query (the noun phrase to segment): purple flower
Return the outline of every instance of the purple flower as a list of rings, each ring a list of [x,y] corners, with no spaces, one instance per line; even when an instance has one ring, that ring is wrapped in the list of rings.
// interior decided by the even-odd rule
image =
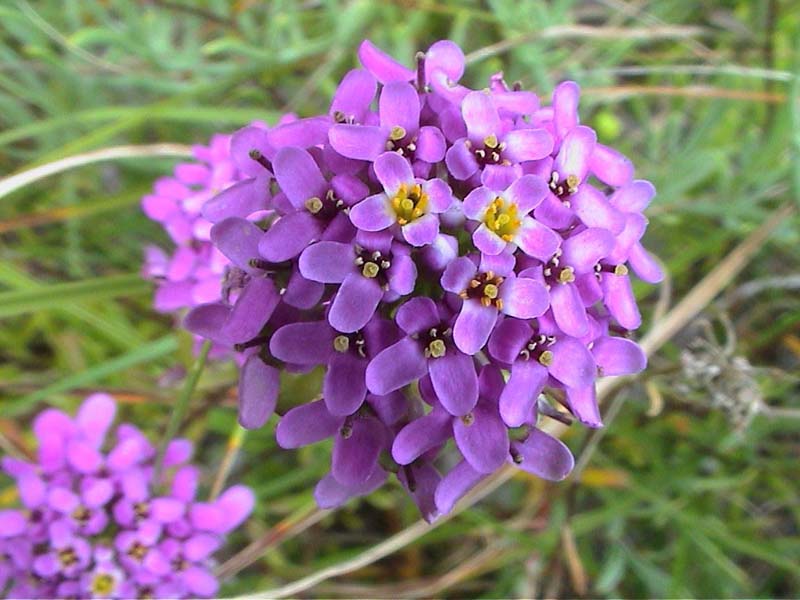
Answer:
[[[523,252],[532,257],[545,260],[552,256],[558,249],[561,239],[555,232],[540,223],[529,214],[543,199],[547,193],[546,183],[540,178],[532,175],[526,175],[518,179],[502,192],[498,192],[486,187],[481,187],[474,190],[466,197],[463,207],[465,217],[481,223],[473,232],[472,238],[475,247],[485,254],[497,255],[508,249],[519,247]]]
[[[549,305],[548,292],[544,285],[535,279],[523,276],[516,276],[507,261],[497,260],[493,257],[484,255],[479,268],[471,258],[463,257],[453,260],[444,271],[441,280],[442,287],[446,290],[458,294],[463,301],[453,329],[453,337],[456,345],[464,354],[473,355],[485,346],[500,313],[523,319],[538,317],[546,311]]]
[[[413,161],[421,161],[428,164],[438,163],[445,155],[445,140],[440,130],[431,126],[420,126],[420,100],[417,90],[409,83],[394,80],[384,86],[379,99],[379,125],[337,124],[332,127],[329,134],[331,146],[343,156],[355,159],[373,161],[380,155],[388,150]]]
[[[316,282],[341,284],[334,297],[328,315],[328,320],[332,327],[343,333],[353,333],[363,328],[372,317],[381,301],[390,301],[408,294],[413,290],[417,275],[417,270],[407,248],[393,241],[389,233],[371,233],[359,232],[353,245],[339,242],[319,242],[308,247],[301,255],[299,261],[300,272],[304,277]]]
[[[348,72],[336,90],[328,112],[268,129],[256,124],[234,134],[230,155],[243,179],[203,205],[214,257],[181,250],[173,259],[152,251],[154,267],[162,277],[179,278],[218,258],[224,265],[220,296],[194,306],[183,323],[191,332],[239,353],[239,423],[250,428],[263,426],[276,407],[281,371],[304,372],[322,364],[325,370],[320,399],[290,408],[279,421],[275,435],[280,446],[291,449],[332,438],[331,469],[313,491],[319,506],[334,507],[375,490],[393,474],[429,521],[450,510],[457,500],[484,477],[506,463],[554,481],[569,474],[574,461],[566,446],[537,427],[546,418],[602,425],[594,386],[599,376],[637,373],[646,366],[643,352],[630,337],[642,320],[631,287],[629,268],[648,283],[661,279],[660,267],[640,243],[648,224],[643,212],[655,194],[649,182],[634,179],[631,161],[597,141],[597,132],[579,122],[579,87],[572,81],[557,86],[550,106],[541,106],[537,94],[509,86],[497,72],[480,92],[461,85],[466,60],[459,46],[445,39],[416,56],[416,69],[408,68],[365,40],[358,52],[364,68]],[[206,593],[214,587],[189,555],[185,542],[207,522],[215,534],[225,521],[218,507],[194,502],[195,473],[182,467],[174,474],[182,483],[160,497],[127,472],[104,478],[123,486],[114,515],[132,541],[146,527],[157,527],[178,541],[148,546],[150,570],[179,565],[168,580],[150,580],[145,568],[132,589]],[[58,471],[68,460],[59,436],[53,436],[42,461]],[[92,450],[74,456],[87,480],[101,479]],[[26,472],[25,503],[44,505],[36,477]],[[79,488],[58,501],[67,517],[76,502],[95,505]],[[185,296],[200,297],[195,288],[176,286],[171,300],[177,305]],[[442,478],[436,464],[456,465]],[[51,429],[62,428],[59,415],[50,415]],[[567,412],[549,405],[555,397]]]
[[[191,444],[186,440],[171,440],[163,459],[164,475],[160,481],[154,479],[155,451],[138,429],[126,423],[116,427],[116,442],[106,453],[103,449],[117,409],[112,397],[98,393],[85,399],[74,419],[59,410],[47,409],[34,420],[34,431],[39,441],[39,461],[35,464],[9,458],[3,459],[2,468],[16,480],[22,502],[28,511],[1,510],[0,520],[0,591],[11,585],[8,593],[16,597],[130,597],[149,593],[172,597],[212,597],[218,585],[210,569],[213,552],[223,543],[224,535],[240,524],[250,514],[254,502],[251,490],[235,485],[211,503],[195,502],[196,468],[184,464],[191,458]],[[168,496],[157,496],[153,490],[168,482],[171,492]]]
[[[406,242],[417,247],[433,243],[439,233],[439,214],[449,209],[453,203],[453,199],[450,188],[444,181],[437,179],[427,181],[415,178],[409,163],[396,153],[388,152],[377,157],[374,166],[375,172],[385,192],[368,197],[354,206],[350,212],[350,219],[355,226],[364,231],[382,231],[391,227],[398,225]]]
[[[447,168],[456,179],[465,180],[486,167],[490,167],[489,174],[494,167],[506,167],[523,162],[536,160],[546,157],[553,149],[553,139],[547,131],[539,128],[523,127],[514,128],[513,124],[501,118],[497,105],[492,95],[484,92],[472,92],[463,99],[462,112],[467,131],[467,137],[456,140],[446,154]],[[536,107],[531,105],[530,112]]]

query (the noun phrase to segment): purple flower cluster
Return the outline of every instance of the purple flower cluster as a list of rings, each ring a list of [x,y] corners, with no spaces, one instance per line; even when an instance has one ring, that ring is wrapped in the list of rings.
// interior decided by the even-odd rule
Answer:
[[[2,470],[16,480],[22,510],[0,509],[0,596],[12,598],[160,598],[213,597],[219,585],[211,570],[213,553],[222,545],[226,534],[238,526],[251,512],[254,502],[252,491],[244,486],[233,486],[212,502],[196,501],[199,471],[189,463],[192,451],[191,442],[179,438],[170,442],[164,454],[163,477],[156,482],[154,472],[155,450],[139,429],[127,423],[116,427],[115,443],[106,453],[103,448],[117,408],[113,399],[105,394],[93,394],[85,400],[74,419],[59,410],[47,409],[38,415],[32,426],[39,443],[37,462],[33,463],[8,457],[2,459]]]
[[[578,122],[579,87],[571,81],[557,86],[549,106],[541,106],[537,94],[508,86],[498,73],[482,91],[460,85],[465,63],[460,47],[442,40],[418,55],[416,69],[406,68],[365,40],[358,51],[363,67],[349,72],[338,87],[327,115],[301,119],[270,129],[246,127],[232,137],[233,160],[249,178],[205,203],[201,213],[212,223],[210,242],[233,263],[225,282],[225,300],[194,307],[184,322],[192,332],[240,351],[244,360],[239,383],[240,423],[249,428],[261,427],[275,410],[280,371],[304,372],[321,365],[325,368],[321,399],[289,410],[277,425],[279,445],[290,449],[333,437],[331,471],[315,488],[319,505],[330,508],[375,489],[393,472],[429,520],[447,511],[475,484],[507,462],[550,480],[564,479],[574,462],[566,446],[537,427],[539,417],[575,418],[593,428],[602,425],[594,392],[597,376],[633,374],[645,368],[645,356],[629,335],[642,321],[631,289],[630,270],[649,283],[661,279],[660,268],[640,243],[648,222],[642,213],[656,192],[649,182],[634,179],[630,160],[598,142],[594,131]],[[451,438],[461,458],[442,477],[437,467],[451,465],[441,451]],[[254,210],[271,209],[267,219],[253,219]]]

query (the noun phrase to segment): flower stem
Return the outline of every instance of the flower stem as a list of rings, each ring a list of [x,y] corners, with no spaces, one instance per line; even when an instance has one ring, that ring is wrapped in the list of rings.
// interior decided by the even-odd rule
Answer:
[[[211,341],[205,340],[199,354],[188,373],[184,386],[174,406],[163,438],[157,456],[155,466],[155,476],[154,481],[159,481],[161,477],[166,448],[170,442],[175,436],[187,411],[190,399],[195,389],[206,363],[207,357],[211,347]]]

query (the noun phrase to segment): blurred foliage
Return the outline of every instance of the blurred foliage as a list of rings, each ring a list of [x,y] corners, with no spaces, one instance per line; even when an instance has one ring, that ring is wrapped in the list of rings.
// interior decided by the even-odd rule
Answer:
[[[325,110],[339,77],[356,64],[355,49],[365,36],[409,64],[415,52],[442,37],[460,42],[471,60],[465,82],[478,86],[498,70],[547,96],[558,80],[574,77],[584,89],[582,116],[605,140],[634,158],[640,176],[653,180],[658,189],[646,242],[668,264],[674,303],[777,206],[800,199],[798,73],[799,13],[793,0],[595,0],[399,0],[388,2],[317,0],[172,0],[10,1],[0,3],[0,171],[9,174],[80,152],[123,143],[199,143],[258,118],[273,123],[286,110],[305,116]],[[785,282],[800,272],[800,232],[796,216],[780,228],[738,281],[731,282],[721,305],[738,333],[737,354],[748,357],[767,404],[777,408],[739,429],[701,395],[691,398],[683,392],[680,353],[692,336],[688,330],[657,355],[642,381],[620,392],[621,413],[593,443],[580,479],[552,486],[520,474],[473,508],[382,561],[309,592],[323,596],[573,597],[797,597],[800,592],[800,530],[797,396],[800,355],[800,293]],[[190,338],[150,308],[150,286],[137,281],[143,243],[167,243],[164,234],[138,211],[138,199],[175,161],[154,157],[89,166],[38,182],[0,200],[0,434],[17,445],[31,443],[26,429],[30,416],[45,404],[73,407],[86,391],[104,387],[124,401],[123,416],[161,432],[193,351]],[[411,524],[419,517],[396,483],[327,517],[317,525],[278,546],[226,585],[226,595],[275,587],[353,555]],[[327,469],[326,452],[319,446],[288,454],[277,449],[272,434],[274,419],[261,431],[248,433],[230,477],[253,485],[260,500],[255,518],[233,544],[241,547],[308,503],[313,483]],[[183,433],[195,440],[210,483],[235,430],[234,366],[215,364],[205,372]],[[281,407],[313,395],[317,377],[288,377]],[[565,439],[579,456],[592,434],[573,426]],[[641,286],[640,294],[649,327],[658,292]],[[739,293],[745,281],[758,281],[754,294]]]

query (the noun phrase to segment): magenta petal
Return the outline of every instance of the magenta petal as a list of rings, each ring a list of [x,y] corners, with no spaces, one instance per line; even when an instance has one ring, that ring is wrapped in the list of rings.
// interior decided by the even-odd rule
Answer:
[[[67,446],[67,458],[71,467],[80,473],[86,474],[93,473],[99,470],[103,464],[103,458],[99,451],[91,445],[80,440],[72,439]]]
[[[385,152],[387,137],[385,131],[381,128],[376,126],[337,124],[330,129],[329,138],[331,146],[342,156],[362,160],[375,160],[381,153]]]
[[[504,136],[503,141],[507,146],[503,151],[503,156],[513,162],[518,163],[526,161],[538,160],[549,155],[553,149],[553,137],[544,129],[530,129],[529,128],[513,130]]]
[[[439,514],[438,510],[435,505],[434,493],[440,481],[441,477],[435,467],[428,463],[424,463],[419,465],[414,465],[399,472],[398,477],[412,497],[420,512],[423,518],[430,523],[434,521]],[[409,485],[408,476],[409,471],[413,475],[414,486]]]
[[[193,562],[202,561],[210,557],[221,545],[222,541],[218,536],[204,533],[194,535],[185,541],[183,547],[184,551],[184,555],[186,559]]]
[[[545,180],[535,175],[524,175],[515,181],[511,185],[502,195],[509,203],[516,204],[521,214],[527,214],[542,202],[549,192],[549,188]]]
[[[467,289],[470,280],[474,278],[478,270],[474,262],[469,257],[460,257],[453,260],[446,268],[441,278],[441,285],[446,290],[457,294]]]
[[[414,179],[414,175],[411,166],[407,160],[395,152],[384,152],[375,161],[374,166],[375,174],[388,195],[394,195],[398,190],[401,184],[411,184]]]
[[[561,237],[551,229],[532,218],[527,217],[523,219],[521,227],[514,239],[514,243],[518,245],[523,252],[529,256],[536,258],[544,262],[548,261],[555,253],[561,243]]]
[[[98,508],[105,505],[111,499],[115,492],[112,482],[108,479],[90,479],[84,480],[85,484],[82,485],[81,496],[83,501],[88,508]]]
[[[62,514],[69,514],[78,507],[80,503],[77,495],[70,490],[63,487],[52,487],[48,494],[48,504],[55,510]]]
[[[497,255],[504,251],[508,245],[508,243],[482,223],[473,233],[472,239],[476,247],[483,253],[491,255]]]
[[[463,416],[475,407],[478,400],[478,379],[475,369],[473,358],[449,348],[443,357],[429,359],[428,364],[431,380],[434,390],[443,407],[451,414],[457,417]]]
[[[238,182],[224,190],[203,204],[201,211],[204,218],[212,223],[217,223],[229,217],[245,218],[257,211],[267,209],[270,198],[269,183],[271,178],[263,168],[253,161],[264,174],[256,178]]]
[[[425,297],[415,297],[404,303],[398,310],[396,314],[395,319],[399,327],[408,334],[412,335],[438,325],[439,321],[439,314],[435,302],[429,298]]]
[[[409,338],[405,338],[382,351],[370,361],[366,373],[366,381],[368,389],[373,393],[379,395],[385,395],[413,382],[427,373],[428,369],[427,362],[417,341]]]
[[[337,330],[346,333],[354,332],[362,328],[374,314],[383,295],[383,291],[380,286],[375,280],[367,278],[358,273],[350,273],[344,280],[333,301],[328,317],[329,323]]]
[[[543,314],[549,308],[549,297],[548,292],[544,285],[538,281],[524,277],[507,278],[500,286],[500,298],[503,303],[502,311],[510,316],[522,319],[527,319],[537,317]]]
[[[275,411],[280,384],[278,370],[271,366],[267,365],[256,355],[251,355],[241,369],[238,389],[239,397],[239,424],[248,429],[256,429],[264,425],[269,417]]]
[[[339,482],[330,474],[320,480],[314,490],[314,497],[319,507],[323,509],[335,508],[340,506],[353,497],[365,495],[374,491],[384,484],[387,478],[387,473],[377,464],[366,480],[359,484],[354,486],[346,486]]]
[[[500,467],[507,460],[509,449],[509,441],[507,429],[492,405],[483,403],[476,406],[472,413],[472,419],[468,420],[462,418],[454,420],[453,429],[456,444],[464,457],[476,471],[483,473],[491,473]]]
[[[344,243],[328,241],[322,241],[311,245],[303,251],[299,258],[299,271],[305,278],[322,283],[341,283],[351,273],[356,269],[354,263],[355,257],[352,246]]]
[[[460,47],[455,42],[448,40],[439,40],[430,46],[430,47],[425,53],[425,64],[426,70],[440,70],[444,72],[451,81],[457,81],[462,77],[465,67],[465,59],[464,54]]]
[[[320,146],[326,142],[331,123],[329,116],[320,116],[295,120],[275,127],[268,131],[268,141],[274,148],[279,149],[285,147],[310,148],[314,146]]]
[[[550,193],[545,198],[539,206],[535,209],[534,214],[535,218],[542,224],[556,230],[568,229],[572,224],[574,220],[574,212],[554,195]]]
[[[408,135],[416,133],[419,127],[420,105],[420,97],[415,88],[409,82],[390,82],[384,86],[379,99],[379,114],[381,127],[387,130],[400,126]]]
[[[531,337],[533,332],[530,327],[526,322],[515,319],[504,319],[495,329],[489,341],[488,350],[490,355],[497,360],[503,363],[509,364],[513,363],[517,360],[518,356]]]
[[[190,460],[194,450],[192,442],[186,439],[176,438],[170,440],[164,453],[164,467],[170,467],[183,464]]]
[[[38,507],[45,501],[47,492],[47,486],[40,477],[33,473],[28,473],[17,477],[17,483],[20,499],[23,505],[29,509],[34,509]]]
[[[636,330],[641,324],[641,317],[628,275],[617,275],[613,273],[601,273],[601,285],[604,295],[604,303],[608,310],[621,326],[630,330]]]
[[[0,510],[0,538],[10,538],[22,534],[27,528],[27,521],[21,512],[13,510]]]
[[[621,186],[626,184],[632,180],[634,172],[634,168],[632,162],[626,157],[617,151],[601,144],[597,144],[594,148],[589,163],[589,168],[594,175],[602,182],[612,186]]]
[[[587,386],[593,384],[597,371],[592,355],[582,342],[577,339],[563,336],[550,348],[553,354],[552,364],[548,367],[550,374],[566,386],[575,388]]]
[[[504,387],[499,399],[499,413],[505,424],[510,427],[518,427],[526,423],[535,423],[537,399],[547,380],[547,369],[533,359],[528,361],[518,361],[513,364],[510,379]]]
[[[523,442],[515,442],[512,447],[517,459],[509,461],[519,468],[547,480],[560,481],[567,477],[574,467],[574,458],[568,447],[561,441],[535,428],[530,431],[529,437]]]
[[[591,352],[603,376],[610,376],[629,375],[639,373],[646,367],[647,359],[643,351],[634,341],[625,338],[605,336],[595,340]]]
[[[479,165],[471,149],[467,147],[467,139],[459,139],[448,149],[445,156],[445,160],[447,168],[454,178],[461,180],[466,180],[479,170]]]
[[[579,181],[583,181],[589,168],[589,162],[595,148],[597,136],[593,130],[584,126],[579,126],[570,131],[563,141],[553,165],[553,170],[559,174],[559,179],[563,180],[570,176],[576,176]]]
[[[249,487],[242,485],[236,485],[224,491],[215,502],[218,508],[222,509],[224,516],[224,522],[222,526],[223,532],[228,532],[239,526],[252,512],[255,502],[255,497],[253,492]]]
[[[328,369],[324,378],[322,392],[327,408],[331,414],[345,416],[354,413],[362,404],[366,396],[367,390],[365,380],[365,374],[368,363],[366,359],[357,356],[350,352],[344,353],[334,352],[328,364]]]
[[[86,398],[79,409],[75,418],[75,423],[82,432],[84,436],[94,447],[98,448],[102,445],[109,427],[113,421],[116,413],[116,404],[113,398],[107,394],[95,393]]]
[[[563,138],[566,134],[578,125],[578,106],[580,91],[578,84],[573,81],[564,81],[557,86],[553,93],[553,104],[554,115],[553,119],[556,133],[559,138]]]
[[[368,40],[364,40],[359,47],[358,52],[359,60],[381,83],[385,84],[396,81],[411,81],[415,76],[414,72],[396,61],[390,56],[383,52]]]
[[[414,158],[431,164],[440,162],[445,157],[446,143],[444,136],[438,128],[430,126],[423,126],[419,131],[416,142],[416,149],[414,153]]]
[[[439,232],[439,218],[434,214],[428,213],[401,227],[404,239],[411,245],[415,247],[421,247],[433,243]]]
[[[219,586],[217,579],[205,568],[198,566],[190,566],[183,575],[183,580],[192,596],[209,598],[214,596],[218,590]]]
[[[250,265],[250,259],[260,258],[259,247],[259,242],[264,233],[257,225],[243,218],[230,217],[214,225],[211,230],[211,240],[218,250],[223,254],[235,265],[249,273],[259,274],[262,272]]]
[[[325,290],[324,284],[304,278],[296,267],[293,270],[283,294],[282,299],[286,304],[295,308],[304,309],[309,309],[315,307],[321,299]]]
[[[576,215],[588,228],[603,228],[616,235],[623,231],[625,224],[625,217],[622,212],[615,208],[603,194],[591,185],[586,184],[581,186],[576,193],[570,196],[570,203]]]
[[[270,262],[277,263],[293,259],[301,253],[309,244],[313,240],[321,234],[322,228],[320,221],[309,212],[302,210],[284,216],[272,223],[268,230],[263,235],[258,244],[258,250],[260,255]]]
[[[401,465],[410,464],[426,452],[447,441],[451,434],[452,429],[451,425],[452,417],[443,411],[438,410],[414,420],[400,430],[396,436],[392,446],[392,456],[397,463]]]
[[[432,213],[442,213],[448,210],[454,204],[454,199],[450,187],[442,179],[433,179],[428,181],[423,182],[422,186],[424,191],[428,194],[430,209]]]
[[[448,473],[444,476],[436,490],[435,495],[435,503],[441,514],[448,514],[459,500],[482,480],[486,477],[486,474],[478,472],[465,460],[457,465]]]
[[[628,261],[633,270],[639,278],[648,283],[660,283],[664,278],[664,273],[659,263],[641,244],[637,242],[632,245],[629,251]]]
[[[303,209],[306,201],[314,197],[322,199],[328,190],[328,185],[313,157],[304,149],[292,147],[286,147],[279,150],[274,159],[274,166],[275,176],[280,188],[295,208]]]
[[[374,232],[383,230],[389,227],[395,223],[396,217],[391,205],[391,201],[386,194],[380,193],[365,199],[351,208],[350,213],[350,218],[353,224],[361,230]]]
[[[230,145],[230,154],[236,164],[237,168],[244,177],[255,177],[265,172],[264,167],[255,160],[250,157],[250,151],[256,150],[269,159],[274,151],[268,140],[267,130],[257,126],[247,126],[235,132],[231,138]]]
[[[229,343],[223,338],[222,329],[231,312],[231,308],[220,303],[204,304],[196,307],[187,314],[183,321],[183,327],[194,334],[207,339],[224,343]]]
[[[331,463],[331,473],[337,481],[346,486],[356,486],[366,481],[373,471],[377,463],[379,453],[384,445],[384,433],[383,426],[376,418],[354,418],[347,436],[340,434],[335,438]]]
[[[343,418],[334,416],[329,413],[323,400],[317,400],[297,407],[290,410],[281,418],[276,428],[276,439],[279,446],[285,449],[297,448],[318,442],[336,434],[343,422]]]
[[[353,69],[346,74],[340,83],[334,95],[329,113],[333,115],[339,113],[346,119],[353,119],[357,122],[362,122],[364,116],[376,94],[377,84],[374,76],[366,70],[360,69]]]
[[[565,334],[574,337],[583,337],[588,331],[588,322],[585,308],[576,286],[569,284],[556,284],[550,288],[550,298],[552,311],[557,325]]]
[[[497,319],[497,310],[492,307],[484,307],[480,302],[473,300],[465,300],[454,325],[453,336],[454,340],[459,349],[465,354],[472,356],[484,347],[491,333]]]
[[[462,114],[467,127],[470,140],[482,143],[486,137],[500,134],[502,126],[498,112],[490,95],[482,90],[467,94],[462,103]]]
[[[333,341],[336,334],[326,321],[312,321],[308,322],[290,323],[279,328],[272,336],[269,343],[270,353],[276,358],[284,362],[301,365],[315,365],[327,363],[333,351]]]
[[[390,288],[393,292],[402,296],[409,294],[413,291],[416,282],[417,274],[417,268],[412,258],[407,255],[396,255],[392,261],[392,266],[388,273],[388,280]]]
[[[221,331],[221,336],[231,344],[242,343],[249,341],[258,335],[271,316],[280,301],[280,296],[272,280],[261,277],[253,277],[240,295]]]
[[[153,499],[150,504],[152,518],[156,521],[163,524],[172,522],[182,517],[185,509],[185,504],[181,501],[175,498],[164,497]]]
[[[567,398],[567,402],[571,411],[579,421],[590,427],[596,428],[602,426],[602,422],[596,397],[595,386],[592,385],[581,388],[566,388]]]
[[[477,220],[482,220],[487,210],[498,194],[486,187],[479,187],[468,194],[463,203],[463,211],[465,216],[470,219]]]
[[[626,212],[643,212],[654,198],[656,191],[652,183],[645,180],[635,180],[620,188],[613,194],[609,200],[610,204],[620,210]]]
[[[577,274],[587,273],[592,271],[594,267],[600,260],[608,255],[614,247],[615,241],[614,237],[608,230],[600,228],[589,228],[563,241],[561,246],[562,252],[561,263],[572,267]]]

